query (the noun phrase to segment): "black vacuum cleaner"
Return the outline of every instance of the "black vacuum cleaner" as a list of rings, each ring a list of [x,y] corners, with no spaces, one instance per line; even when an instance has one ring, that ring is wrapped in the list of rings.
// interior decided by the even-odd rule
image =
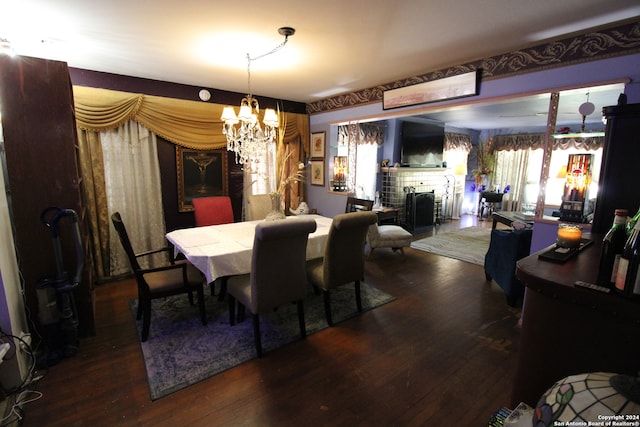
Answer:
[[[77,215],[74,210],[52,206],[44,210],[40,216],[41,222],[50,230],[53,242],[56,265],[56,276],[49,276],[38,281],[37,287],[39,306],[39,318],[47,339],[49,353],[47,357],[49,364],[55,363],[63,357],[70,357],[76,354],[78,347],[78,320],[73,291],[79,285],[84,262],[84,255]],[[69,220],[70,230],[75,248],[75,272],[71,278],[65,270],[62,248],[60,226],[63,219]]]

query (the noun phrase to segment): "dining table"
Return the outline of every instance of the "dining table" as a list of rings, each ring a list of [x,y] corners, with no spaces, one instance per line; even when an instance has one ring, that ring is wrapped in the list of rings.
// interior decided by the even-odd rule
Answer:
[[[174,230],[166,234],[166,238],[174,247],[175,255],[182,254],[190,262],[203,273],[208,283],[212,283],[219,278],[250,273],[251,269],[251,261],[256,225],[266,220],[247,221]],[[313,218],[317,225],[316,231],[309,234],[306,255],[307,261],[324,256],[324,248],[332,222],[332,218],[311,214],[309,215],[286,216],[286,221],[295,221],[304,218]]]

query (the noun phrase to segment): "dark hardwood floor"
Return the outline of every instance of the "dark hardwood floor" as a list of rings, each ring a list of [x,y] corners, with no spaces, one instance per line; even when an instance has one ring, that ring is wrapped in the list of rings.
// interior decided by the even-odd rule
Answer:
[[[24,406],[24,426],[114,426],[118,425],[201,426],[483,426],[498,408],[509,404],[519,338],[518,320],[521,312],[507,305],[502,291],[494,284],[486,282],[482,267],[408,248],[403,256],[380,248],[366,264],[366,282],[395,296],[395,301],[322,331],[187,388],[152,402],[149,397],[145,369],[133,319],[127,301],[137,294],[133,279],[102,285],[96,291],[97,336],[81,340],[78,354],[55,365],[34,386],[44,397]],[[469,216],[436,227],[435,233],[476,224],[476,217]],[[477,224],[490,227],[490,222],[484,221]]]

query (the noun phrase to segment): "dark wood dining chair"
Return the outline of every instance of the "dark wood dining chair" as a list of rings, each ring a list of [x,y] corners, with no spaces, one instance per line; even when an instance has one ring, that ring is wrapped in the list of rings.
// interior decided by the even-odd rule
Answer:
[[[373,209],[373,205],[374,201],[370,200],[362,199],[354,197],[348,197],[345,210],[345,213],[353,212],[366,211],[370,211]]]
[[[142,318],[143,324],[141,336],[141,342],[147,341],[149,335],[152,300],[180,294],[188,294],[191,303],[193,306],[193,292],[197,292],[199,311],[203,325],[207,324],[203,287],[204,277],[198,269],[188,262],[184,260],[174,262],[171,256],[169,264],[158,267],[142,269],[138,261],[139,258],[166,251],[171,255],[171,249],[167,247],[138,253],[134,251],[120,213],[116,211],[111,218],[135,275],[138,288],[138,297],[137,320]]]
[[[308,290],[306,278],[306,248],[309,234],[315,231],[317,226],[315,220],[309,218],[301,219],[267,221],[257,224],[255,232],[250,274],[229,277],[227,289],[230,321],[233,326],[236,320],[236,301],[252,313],[255,345],[258,357],[262,356],[259,314],[285,304],[296,302],[301,336],[306,337],[303,300]]]
[[[323,258],[307,261],[307,278],[310,284],[323,291],[326,318],[329,326],[333,326],[330,301],[330,290],[354,282],[356,302],[358,311],[362,312],[362,305],[360,293],[360,282],[364,280],[364,270],[365,256],[364,249],[368,229],[373,224],[377,223],[377,216],[374,212],[364,211],[336,215],[333,220],[328,234]]]

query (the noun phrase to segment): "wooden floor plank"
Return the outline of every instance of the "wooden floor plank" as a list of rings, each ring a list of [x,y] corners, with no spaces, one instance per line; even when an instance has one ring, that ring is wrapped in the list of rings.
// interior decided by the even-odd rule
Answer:
[[[504,293],[496,285],[485,282],[483,267],[407,248],[404,255],[380,249],[366,264],[366,282],[396,297],[395,301],[279,349],[154,402],[150,400],[143,360],[128,300],[135,297],[136,289],[132,280],[102,285],[96,290],[97,336],[82,340],[78,354],[51,367],[45,377],[35,385],[44,397],[25,406],[25,425],[69,426],[136,425],[173,426],[191,425],[248,426],[337,426],[382,425],[476,426],[485,424],[495,410],[508,404],[519,340],[517,324],[520,312],[506,305]],[[437,227],[436,233],[475,224],[475,217],[452,221]],[[477,225],[491,227],[486,221]]]

